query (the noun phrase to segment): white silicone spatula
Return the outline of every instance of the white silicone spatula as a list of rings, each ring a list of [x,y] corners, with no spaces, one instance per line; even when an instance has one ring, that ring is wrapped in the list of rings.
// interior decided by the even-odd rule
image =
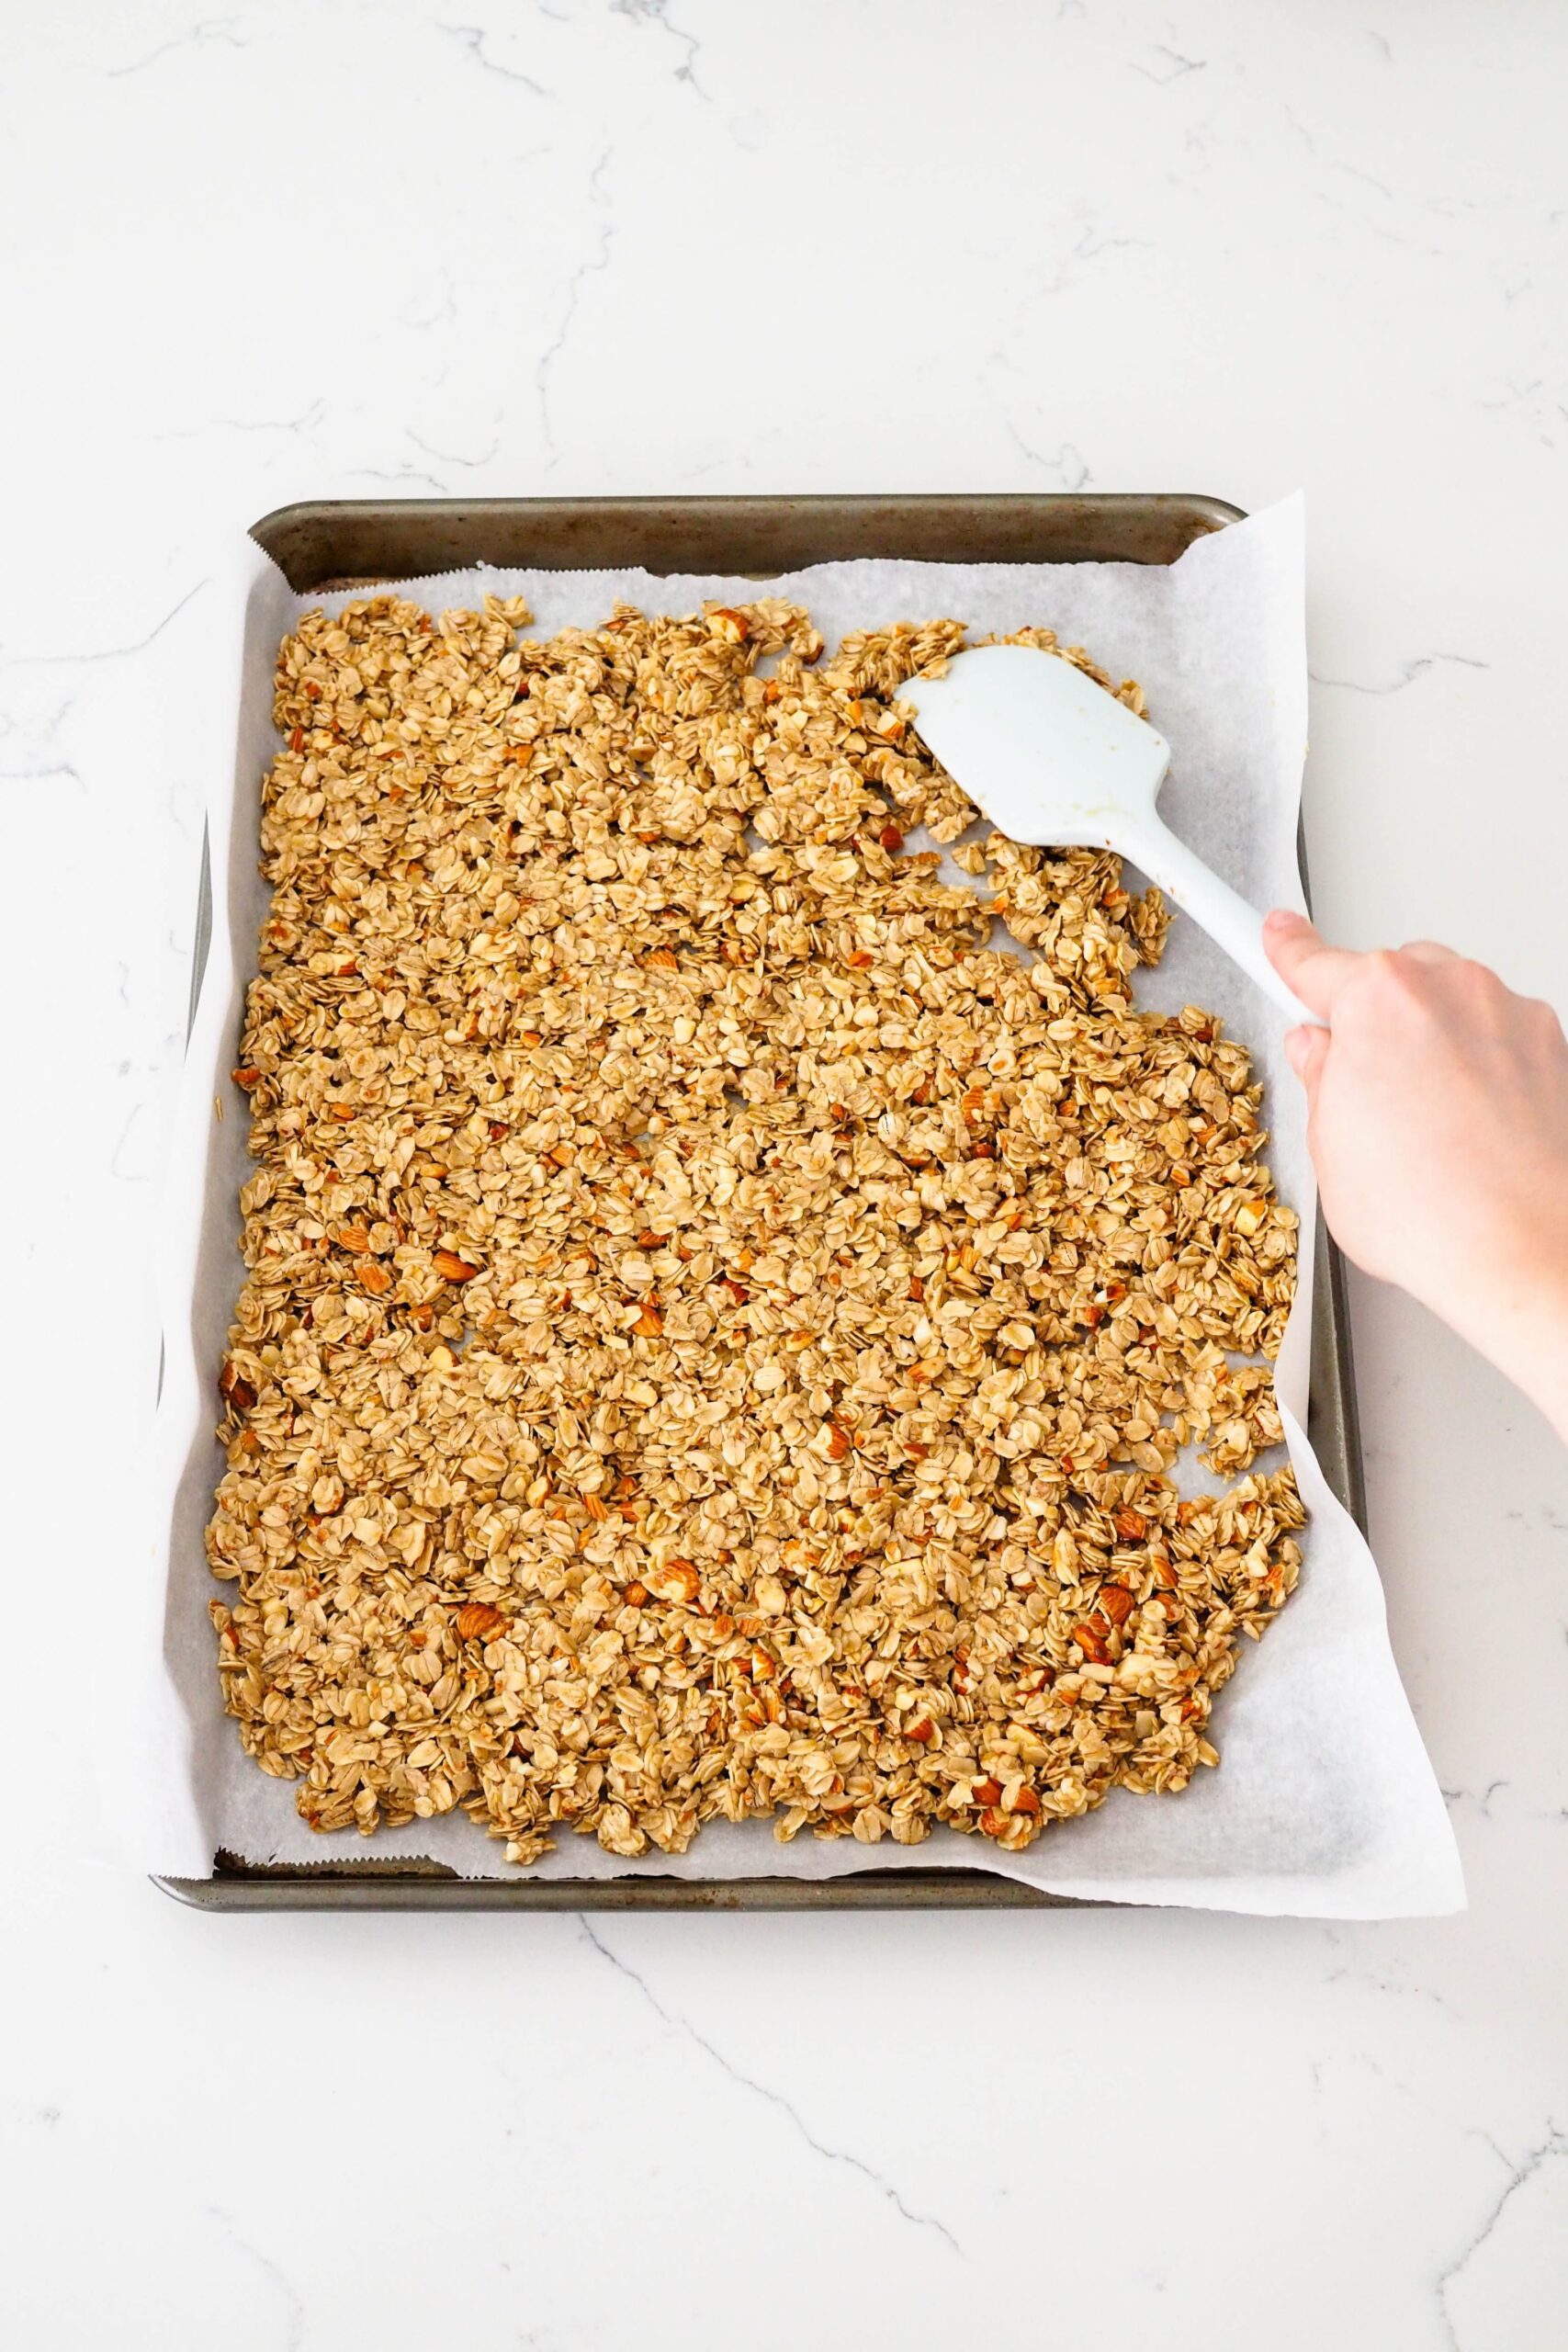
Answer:
[[[1164,825],[1155,805],[1171,755],[1162,736],[1072,664],[1043,650],[1013,644],[976,647],[953,656],[942,677],[915,677],[897,689],[899,702],[914,707],[919,734],[949,773],[1001,831],[1024,845],[1108,848],[1128,857],[1208,932],[1295,1023],[1317,1022],[1276,972],[1263,947],[1261,916]]]

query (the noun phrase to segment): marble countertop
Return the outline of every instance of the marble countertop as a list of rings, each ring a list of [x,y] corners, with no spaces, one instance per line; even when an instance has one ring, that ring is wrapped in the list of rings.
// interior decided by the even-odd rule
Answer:
[[[1559,121],[1568,19],[1522,0],[1258,11],[1228,0],[1100,6],[920,0],[266,0],[201,18],[169,0],[82,0],[6,25],[6,560],[0,587],[0,763],[12,896],[0,951],[10,1081],[29,1109],[1,1156],[9,1245],[9,1752],[28,1801],[11,1806],[4,2124],[15,2338],[30,2352],[315,2352],[324,2346],[575,2352],[966,2342],[1281,2352],[1546,2352],[1568,2290],[1568,2077],[1562,1986],[1568,1917],[1568,1463],[1532,1413],[1411,1306],[1362,1283],[1353,1295],[1373,1526],[1400,1658],[1464,1849],[1469,1915],[1390,1928],[1126,1913],[829,1917],[197,1917],[105,1860],[96,1791],[113,1728],[82,1730],[69,1697],[122,1548],[157,1354],[146,1271],[152,1204],[186,998],[202,780],[192,714],[209,649],[215,551],[261,513],[299,496],[672,491],[1196,489],[1254,506],[1301,483],[1310,502],[1314,706],[1306,828],[1320,913],[1347,940],[1443,936],[1568,1009],[1568,943],[1551,877],[1568,867],[1562,718],[1568,194]]]

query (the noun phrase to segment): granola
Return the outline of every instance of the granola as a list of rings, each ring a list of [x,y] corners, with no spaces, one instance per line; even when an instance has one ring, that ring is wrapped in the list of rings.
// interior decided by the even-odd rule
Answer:
[[[776,1832],[918,1843],[941,1821],[1016,1849],[1110,1791],[1175,1792],[1217,1756],[1206,1735],[1213,1698],[1295,1583],[1303,1514],[1289,1471],[1251,1472],[1221,1494],[1182,1497],[1172,1469],[1189,1443],[1228,1476],[1280,1438],[1269,1373],[1293,1289],[1296,1218],[1273,1194],[1247,1057],[1208,1013],[1135,1011],[1132,973],[1159,956],[1168,916],[1157,893],[1130,895],[1115,855],[975,838],[976,812],[899,716],[899,684],[964,641],[954,620],[850,635],[829,657],[806,610],[771,598],[674,619],[619,607],[603,627],[531,641],[520,600],[439,616],[384,594],[303,619],[281,650],[261,840],[273,894],[234,1079],[250,1097],[256,1171],[243,1191],[244,1280],[222,1376],[228,1465],[209,1533],[222,1687],[246,1748],[320,1830],[401,1825],[462,1806],[527,1864],[567,1826],[620,1855],[682,1851],[705,1819],[771,1816]],[[1040,629],[1021,634],[1084,667],[1139,712],[1143,697]],[[947,882],[919,826],[984,889]]]

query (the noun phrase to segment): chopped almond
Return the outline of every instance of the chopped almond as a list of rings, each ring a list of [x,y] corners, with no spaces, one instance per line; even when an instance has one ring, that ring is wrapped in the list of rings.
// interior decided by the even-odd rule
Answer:
[[[465,1283],[477,1276],[480,1270],[479,1266],[464,1259],[452,1250],[441,1247],[433,1253],[433,1264],[445,1280],[457,1284]]]
[[[696,1600],[700,1587],[700,1579],[693,1562],[681,1558],[671,1558],[661,1568],[648,1570],[645,1580],[649,1589],[654,1595],[667,1601],[690,1604]]]
[[[1077,1644],[1085,1657],[1091,1663],[1103,1664],[1109,1662],[1109,1652],[1106,1645],[1111,1631],[1110,1620],[1103,1615],[1093,1614],[1069,1627],[1069,1638]]]
[[[456,1618],[456,1629],[460,1640],[486,1640],[503,1626],[507,1622],[501,1611],[489,1603],[470,1602],[460,1609]]]

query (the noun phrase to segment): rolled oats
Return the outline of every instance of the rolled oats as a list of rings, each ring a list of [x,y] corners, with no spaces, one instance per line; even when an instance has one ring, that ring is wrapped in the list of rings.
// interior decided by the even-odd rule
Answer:
[[[1269,1374],[1292,1293],[1296,1219],[1273,1197],[1247,1055],[1209,1014],[1136,1012],[1130,977],[1160,954],[1167,917],[1157,893],[1130,895],[1114,855],[970,838],[976,812],[900,718],[897,687],[964,641],[953,620],[851,635],[830,658],[805,610],[771,599],[675,619],[619,608],[602,628],[529,641],[519,601],[440,616],[388,594],[305,618],[281,649],[261,839],[273,893],[234,1080],[251,1097],[255,1171],[242,1193],[246,1270],[222,1380],[228,1464],[209,1533],[222,1687],[246,1747],[321,1830],[405,1824],[463,1805],[525,1864],[568,1826],[622,1855],[682,1850],[705,1819],[772,1816],[776,1832],[918,1843],[941,1820],[1016,1849],[1111,1790],[1178,1791],[1207,1762],[1211,1699],[1295,1583],[1303,1514],[1288,1471],[1183,1499],[1171,1469],[1189,1442],[1230,1476],[1280,1437]],[[989,891],[951,886],[904,834],[919,825]],[[1042,629],[1022,635],[1112,683]]]

